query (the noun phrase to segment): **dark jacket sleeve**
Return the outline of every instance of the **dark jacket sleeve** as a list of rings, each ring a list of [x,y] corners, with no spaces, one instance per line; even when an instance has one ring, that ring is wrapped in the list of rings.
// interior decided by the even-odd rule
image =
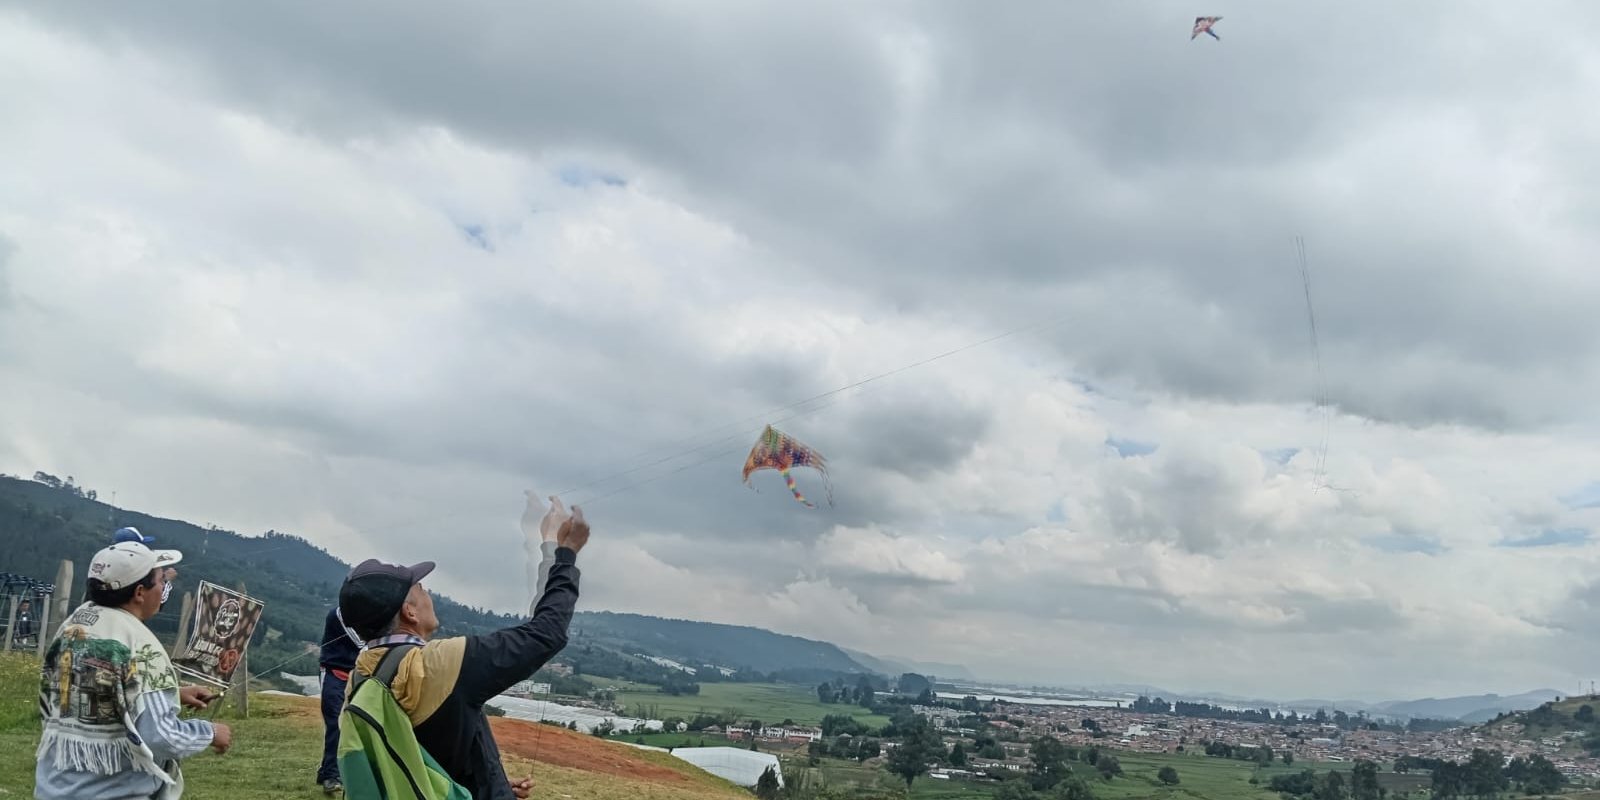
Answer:
[[[564,648],[578,595],[579,570],[575,564],[576,554],[571,548],[557,548],[544,592],[530,619],[516,626],[485,634],[468,637],[461,670],[456,686],[459,695],[476,707],[530,676]]]

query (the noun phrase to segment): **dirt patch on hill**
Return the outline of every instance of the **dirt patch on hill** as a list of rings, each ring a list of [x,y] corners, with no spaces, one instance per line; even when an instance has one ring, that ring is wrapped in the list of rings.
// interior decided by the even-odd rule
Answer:
[[[682,773],[645,760],[628,746],[602,741],[592,736],[550,726],[504,718],[494,718],[489,721],[502,753],[554,765],[630,778],[653,783],[690,785],[693,781]]]

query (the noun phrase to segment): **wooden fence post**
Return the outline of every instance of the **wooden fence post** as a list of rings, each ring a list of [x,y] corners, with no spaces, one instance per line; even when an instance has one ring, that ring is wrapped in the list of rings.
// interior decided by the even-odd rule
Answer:
[[[15,595],[5,595],[3,599],[8,602],[10,606],[5,636],[3,645],[0,650],[6,651],[10,651],[12,647],[16,620],[18,603]]]
[[[37,654],[42,661],[53,633],[50,627],[52,619],[65,621],[70,610],[69,605],[74,572],[73,563],[69,560],[62,560],[55,581],[55,593],[49,603],[41,602],[40,617],[37,628]]]
[[[182,599],[180,617],[177,634],[171,650],[171,658],[175,661],[185,655],[187,642],[186,638],[194,610],[195,600],[193,593],[185,592]]]
[[[235,699],[238,712],[241,718],[248,718],[249,694],[249,676],[248,649],[247,645],[234,674],[233,686],[231,688],[236,689]],[[242,595],[246,594],[246,587],[242,581],[237,587],[237,591]]]

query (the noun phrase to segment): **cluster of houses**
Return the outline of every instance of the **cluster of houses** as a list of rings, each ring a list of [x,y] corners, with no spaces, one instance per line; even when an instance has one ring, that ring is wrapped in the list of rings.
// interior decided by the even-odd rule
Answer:
[[[1402,755],[1464,762],[1475,748],[1498,749],[1508,757],[1543,755],[1571,779],[1600,780],[1600,759],[1582,753],[1575,746],[1585,732],[1571,731],[1555,737],[1519,738],[1520,730],[1512,729],[1491,735],[1482,730],[1461,728],[1437,732],[1407,732],[1360,730],[1342,731],[1333,724],[1287,728],[1267,723],[1191,718],[1116,709],[1060,706],[1005,705],[1002,714],[1012,720],[992,723],[1000,731],[1015,730],[1023,741],[1001,743],[1007,755],[1002,759],[973,759],[972,768],[1026,769],[1028,762],[1028,740],[1050,734],[1070,746],[1087,747],[1091,745],[1145,753],[1202,752],[1206,742],[1219,742],[1237,747],[1270,748],[1277,760],[1287,753],[1298,762],[1337,762],[1364,759],[1390,764]],[[944,710],[918,708],[939,724],[952,728],[962,713],[936,713]],[[950,732],[972,736],[975,731],[956,729]],[[1092,720],[1094,726],[1085,728],[1085,720]]]

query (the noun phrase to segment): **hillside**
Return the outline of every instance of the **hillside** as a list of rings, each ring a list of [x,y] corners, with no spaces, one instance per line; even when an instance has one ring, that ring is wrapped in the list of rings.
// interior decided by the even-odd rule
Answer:
[[[585,640],[610,646],[627,653],[640,652],[668,658],[693,668],[708,665],[760,672],[798,680],[826,679],[832,675],[873,672],[832,644],[776,633],[759,628],[608,612],[583,612],[575,616],[573,630]]]
[[[1565,698],[1543,704],[1531,710],[1504,714],[1483,725],[1481,730],[1490,735],[1503,739],[1560,740],[1562,753],[1586,752],[1600,756],[1600,696],[1591,695]]]
[[[1533,709],[1562,695],[1558,691],[1545,689],[1512,696],[1503,696],[1492,694],[1437,699],[1433,698],[1408,701],[1396,701],[1379,704],[1375,709],[1380,714],[1403,718],[1458,719],[1470,722],[1483,722],[1499,714]]]
[[[839,648],[847,655],[855,661],[873,671],[888,675],[896,675],[906,673],[920,674],[943,681],[976,681],[977,677],[967,668],[961,665],[919,661],[893,656],[876,656],[863,652],[846,648]]]
[[[61,559],[71,560],[76,565],[72,601],[81,601],[83,574],[93,553],[107,544],[115,528],[130,524],[157,538],[158,544],[185,551],[178,590],[190,590],[202,579],[230,587],[243,583],[249,593],[266,602],[263,622],[251,647],[253,671],[289,660],[320,640],[325,612],[336,600],[338,588],[350,566],[303,539],[275,531],[257,537],[112,507],[68,481],[41,475],[43,482],[0,475],[0,570],[51,582]],[[659,684],[684,673],[634,655],[662,657],[696,667],[711,664],[747,673],[736,677],[814,682],[871,671],[833,645],[755,628],[625,614],[580,611],[574,618],[572,644],[555,662],[578,666],[583,673]],[[444,636],[485,631],[514,623],[515,618],[470,607],[434,593]],[[166,641],[175,637],[180,605],[172,601],[150,625]],[[285,671],[314,675],[315,659],[303,658],[286,665]],[[720,674],[701,676],[702,681],[724,679]]]
[[[632,800],[646,797],[661,800],[750,800],[750,793],[667,754],[641,750],[546,725],[496,718],[491,721],[510,776],[533,776],[536,797],[596,800]],[[218,712],[217,719],[233,726],[235,745],[225,757],[206,752],[185,763],[186,800],[275,800],[325,797],[312,781],[321,750],[322,727],[315,698],[254,695],[249,719],[235,719],[229,708]],[[38,667],[34,659],[10,654],[0,656],[0,797],[32,797],[34,753],[40,735],[36,703]]]
[[[253,537],[112,507],[77,490],[0,475],[0,570],[53,582],[61,559],[74,562],[73,603],[81,601],[86,564],[97,550],[107,545],[115,528],[129,524],[157,538],[158,544],[182,550],[186,558],[180,569],[179,591],[191,590],[202,579],[230,587],[243,583],[250,594],[266,602],[263,622],[251,647],[254,664],[274,664],[319,641],[326,612],[336,600],[338,588],[350,567],[302,538],[275,532]],[[435,593],[437,612],[446,635],[484,631],[504,625],[507,618],[469,607]],[[175,636],[179,606],[174,600],[150,625],[166,641]],[[311,658],[286,666],[287,670],[313,675],[317,664]]]

